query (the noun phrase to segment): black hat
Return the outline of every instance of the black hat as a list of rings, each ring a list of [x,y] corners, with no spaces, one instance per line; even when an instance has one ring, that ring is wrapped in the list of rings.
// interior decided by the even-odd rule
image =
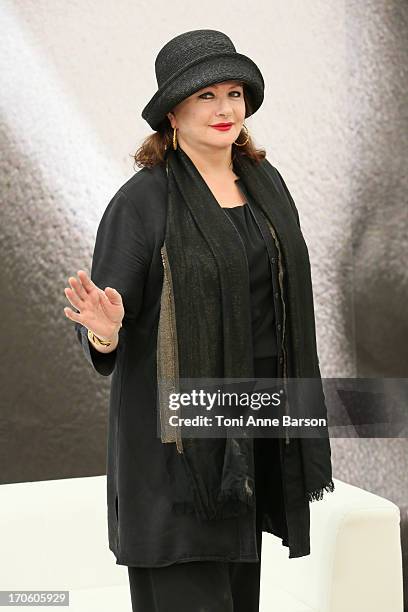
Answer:
[[[158,89],[154,95],[142,111],[142,117],[146,120],[153,130],[157,130],[161,122],[174,106],[193,93],[211,84],[229,80],[238,80],[245,83],[252,109],[247,108],[245,117],[251,116],[261,106],[264,96],[264,80],[258,67],[250,58],[237,52],[230,38],[220,31],[205,29],[189,31],[179,35],[169,41],[159,52],[155,61],[155,69]]]

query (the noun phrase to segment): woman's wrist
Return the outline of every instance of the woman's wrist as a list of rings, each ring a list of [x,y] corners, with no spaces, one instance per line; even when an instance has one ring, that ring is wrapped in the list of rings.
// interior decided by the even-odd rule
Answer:
[[[118,344],[119,340],[119,328],[112,336],[108,338],[97,336],[92,330],[88,329],[88,338],[93,347],[97,350],[102,353],[109,353],[115,350]],[[122,324],[119,326],[122,327]]]

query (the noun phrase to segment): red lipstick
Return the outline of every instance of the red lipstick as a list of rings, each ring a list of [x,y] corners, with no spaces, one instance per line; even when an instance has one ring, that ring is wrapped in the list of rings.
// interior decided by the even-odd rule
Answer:
[[[219,124],[214,124],[210,126],[220,131],[227,131],[232,127],[233,123],[217,123]]]

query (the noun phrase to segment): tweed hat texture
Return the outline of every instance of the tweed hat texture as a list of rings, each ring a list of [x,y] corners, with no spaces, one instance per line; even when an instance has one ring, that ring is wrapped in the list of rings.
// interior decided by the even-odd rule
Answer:
[[[157,130],[168,112],[177,104],[190,95],[206,86],[228,80],[239,80],[245,83],[252,109],[247,108],[245,117],[254,114],[262,104],[264,97],[264,82],[262,74],[256,64],[248,57],[237,52],[230,38],[225,34],[219,31],[207,29],[189,31],[179,35],[167,42],[157,55],[155,62],[155,70],[158,89],[142,111],[142,116],[153,130]]]

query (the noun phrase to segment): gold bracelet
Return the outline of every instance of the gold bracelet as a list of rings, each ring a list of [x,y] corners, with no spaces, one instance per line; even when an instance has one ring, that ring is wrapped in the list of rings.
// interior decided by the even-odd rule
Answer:
[[[89,329],[88,330],[88,337],[90,341],[92,341],[96,344],[98,344],[105,347],[109,347],[112,343],[112,340],[107,341],[101,339],[97,336]]]

